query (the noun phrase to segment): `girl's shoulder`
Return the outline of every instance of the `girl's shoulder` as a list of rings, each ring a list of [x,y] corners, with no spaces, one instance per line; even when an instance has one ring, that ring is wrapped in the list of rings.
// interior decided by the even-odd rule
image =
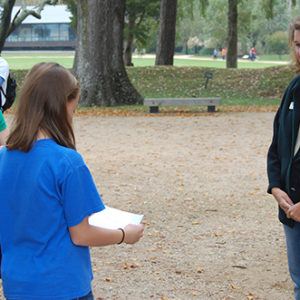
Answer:
[[[73,149],[62,146],[58,144],[54,141],[51,139],[47,139],[45,140],[41,140],[36,142],[35,148],[42,148],[45,155],[47,155],[48,159],[57,164],[67,164],[71,166],[72,167],[77,167],[85,164],[82,157],[80,153]]]
[[[84,163],[83,159],[80,153],[73,149],[69,148],[59,145],[57,145],[57,152],[58,156],[62,158],[67,162],[73,167],[77,167],[83,165]]]

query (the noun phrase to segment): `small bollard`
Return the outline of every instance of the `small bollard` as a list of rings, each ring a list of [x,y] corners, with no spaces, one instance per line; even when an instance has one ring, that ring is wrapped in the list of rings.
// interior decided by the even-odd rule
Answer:
[[[207,88],[208,80],[211,79],[212,79],[213,75],[211,72],[205,72],[205,75],[204,75],[206,79],[205,86],[205,90]]]

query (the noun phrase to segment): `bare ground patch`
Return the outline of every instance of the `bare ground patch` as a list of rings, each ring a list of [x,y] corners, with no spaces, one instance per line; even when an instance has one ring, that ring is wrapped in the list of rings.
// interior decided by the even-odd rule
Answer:
[[[288,273],[283,230],[277,219],[277,207],[272,197],[266,194],[267,181],[266,174],[266,152],[271,141],[274,112],[221,112],[214,115],[144,117],[146,116],[77,116],[74,121],[78,150],[83,156],[93,175],[105,205],[144,214],[145,232],[143,239],[137,245],[120,245],[91,249],[94,274],[93,287],[95,298],[130,300],[151,299],[292,299],[292,284]],[[10,123],[11,115],[6,115]]]

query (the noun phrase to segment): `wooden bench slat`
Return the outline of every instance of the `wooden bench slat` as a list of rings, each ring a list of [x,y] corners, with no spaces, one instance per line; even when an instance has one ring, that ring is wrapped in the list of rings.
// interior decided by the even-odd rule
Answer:
[[[145,98],[144,101],[144,106],[150,106],[150,112],[153,113],[157,113],[158,111],[158,107],[161,106],[197,106],[201,105],[208,106],[208,111],[210,112],[214,112],[215,110],[215,105],[220,105],[221,101],[221,98],[213,97],[209,97],[207,98]]]
[[[221,98],[145,98],[144,101],[144,105],[147,106],[195,106],[202,105],[206,106],[213,105],[219,105],[221,102]]]

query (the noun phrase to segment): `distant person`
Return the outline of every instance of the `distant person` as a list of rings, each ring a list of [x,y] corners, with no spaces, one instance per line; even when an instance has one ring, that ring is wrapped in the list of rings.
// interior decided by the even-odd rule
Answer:
[[[256,58],[256,51],[254,47],[252,47],[250,51],[250,57],[251,61],[254,61]]]
[[[217,54],[218,54],[216,47],[213,51],[213,58],[216,59],[217,58]]]
[[[7,80],[9,73],[9,66],[5,59],[1,56],[0,57],[0,87],[1,85],[5,93],[6,90]],[[7,125],[4,118],[3,113],[0,108],[0,146],[5,144],[6,139],[8,134]],[[6,99],[2,92],[0,92],[0,96],[1,106],[5,104]]]
[[[300,149],[300,77],[298,74],[291,82],[287,88],[284,95],[280,106],[275,116],[273,130],[273,138],[267,155],[268,190],[274,197],[278,204],[279,210],[279,219],[283,226],[285,232],[289,270],[291,277],[295,284],[294,289],[294,295],[296,300],[300,300]],[[290,25],[289,32],[289,43],[291,47],[297,72],[300,73],[300,16],[297,16]]]
[[[89,246],[101,246],[124,243],[134,244],[143,236],[143,225],[128,225],[123,229],[105,229],[89,225],[88,219],[91,214],[103,210],[104,206],[92,177],[80,154],[76,151],[74,134],[72,126],[73,115],[79,101],[80,91],[78,82],[68,70],[56,63],[39,63],[32,68],[27,75],[20,93],[13,125],[4,147],[0,151],[0,239],[2,250],[2,283],[4,295],[7,299],[66,300],[74,299],[83,300],[93,300],[91,282],[93,278]]]
[[[223,48],[221,53],[222,55],[222,59],[225,60],[226,58],[226,50],[227,49]]]

